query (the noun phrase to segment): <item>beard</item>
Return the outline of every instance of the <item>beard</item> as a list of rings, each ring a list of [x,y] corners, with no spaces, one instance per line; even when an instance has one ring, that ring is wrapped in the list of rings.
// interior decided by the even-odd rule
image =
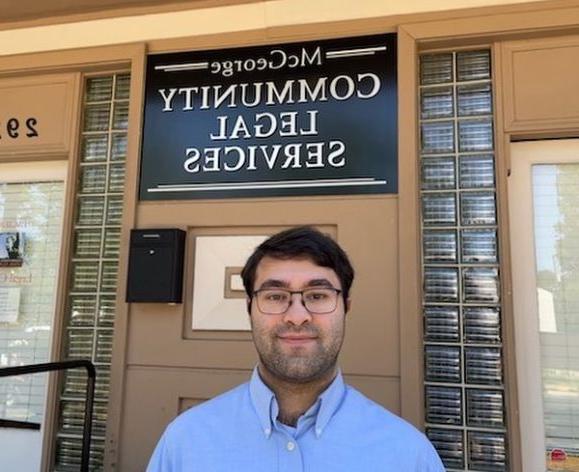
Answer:
[[[252,331],[254,343],[262,365],[271,374],[281,380],[293,383],[307,383],[321,378],[334,369],[342,345],[344,334],[344,323],[336,325],[332,330],[322,334],[318,328],[314,326],[303,327],[283,326],[269,332],[262,330],[258,326],[254,326]],[[290,333],[315,337],[314,346],[285,346],[285,350],[279,337]]]

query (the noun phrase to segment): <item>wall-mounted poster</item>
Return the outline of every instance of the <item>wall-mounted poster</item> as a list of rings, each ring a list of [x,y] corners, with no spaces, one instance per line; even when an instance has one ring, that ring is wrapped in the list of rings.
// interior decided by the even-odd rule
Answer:
[[[0,287],[0,323],[14,323],[18,321],[20,300],[20,295],[21,291],[20,287]]]
[[[24,237],[23,233],[17,232],[0,232],[0,267],[19,267],[23,265],[24,245]]]

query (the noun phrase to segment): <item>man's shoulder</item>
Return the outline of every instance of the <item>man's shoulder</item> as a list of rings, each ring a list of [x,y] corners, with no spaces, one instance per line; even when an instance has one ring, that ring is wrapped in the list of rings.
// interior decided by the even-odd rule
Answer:
[[[345,407],[350,415],[357,417],[361,427],[381,430],[390,435],[393,434],[399,437],[414,438],[421,441],[425,436],[411,424],[405,420],[369,398],[352,386],[346,385]]]
[[[439,472],[444,470],[439,458],[432,445],[425,435],[408,422],[367,397],[351,386],[347,386],[345,398],[342,410],[346,410],[346,414],[342,421],[344,425],[344,432],[349,427],[355,427],[357,431],[349,431],[367,442],[363,445],[371,452],[373,447],[382,453],[393,454],[394,458],[399,457],[404,457],[408,466],[414,460],[415,468],[406,470],[435,471]]]
[[[232,417],[236,411],[244,411],[248,397],[248,383],[247,382],[237,386],[234,388],[188,409],[175,418],[170,424],[166,430],[173,434],[186,430],[189,434],[196,429],[205,430],[213,424],[218,427],[222,425],[223,421],[230,422]]]

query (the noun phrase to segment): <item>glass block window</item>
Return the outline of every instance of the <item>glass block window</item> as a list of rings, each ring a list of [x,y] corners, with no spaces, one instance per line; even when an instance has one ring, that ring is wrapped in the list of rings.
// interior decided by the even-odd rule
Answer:
[[[128,118],[129,74],[113,74],[88,78],[85,83],[83,116],[72,252],[66,320],[64,359],[89,359],[95,364],[97,371],[93,417],[93,438],[91,446],[91,471],[103,471],[104,446],[110,379],[115,310],[115,299],[123,201]],[[86,379],[85,370],[72,370],[64,375],[59,402],[59,418],[54,471],[78,471],[80,462]]]
[[[422,248],[426,431],[439,453],[448,471],[508,471],[505,413],[496,199],[491,68],[490,50],[473,50],[422,55],[420,63],[420,82],[419,91]]]

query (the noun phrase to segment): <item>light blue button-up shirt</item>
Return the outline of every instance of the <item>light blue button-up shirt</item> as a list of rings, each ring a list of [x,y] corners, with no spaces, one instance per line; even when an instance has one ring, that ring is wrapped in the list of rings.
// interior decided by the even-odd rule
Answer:
[[[352,472],[356,471],[429,472],[444,472],[444,468],[432,446],[425,437],[412,426],[344,383],[341,373],[299,419],[295,428],[280,423],[277,419],[279,408],[273,392],[263,383],[256,369],[249,382],[187,411],[174,420],[167,428],[156,448],[146,472],[250,472]]]

